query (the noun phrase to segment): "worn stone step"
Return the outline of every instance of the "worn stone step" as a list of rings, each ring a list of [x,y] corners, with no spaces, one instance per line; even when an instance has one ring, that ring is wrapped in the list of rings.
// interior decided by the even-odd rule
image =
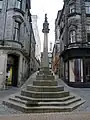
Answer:
[[[34,80],[33,83],[33,85],[38,86],[57,86],[58,84],[59,83],[55,80]]]
[[[69,100],[74,98],[76,97],[71,95],[66,97],[60,98],[36,98],[28,97],[20,95],[16,95],[15,97],[20,99],[23,100],[31,101],[32,100],[38,102],[56,102],[54,101],[59,102],[61,102]]]
[[[30,107],[31,106],[35,106],[39,103],[37,102],[32,100],[26,101],[28,100],[24,100],[14,97],[10,98],[9,99],[9,100],[17,103],[25,104],[27,106],[29,102]]]
[[[27,102],[27,100],[22,100],[18,98],[12,97],[8,99],[11,101],[18,102],[19,103],[26,104]]]
[[[66,106],[37,106],[33,107],[35,106],[31,107],[32,106],[29,107],[21,103],[12,102],[9,100],[5,100],[7,101],[3,101],[3,104],[8,106],[9,107],[13,108],[22,112],[27,113],[43,113],[58,112],[71,112],[72,111],[85,102],[85,100],[82,100],[78,102],[76,102],[70,105]]]
[[[37,75],[36,78],[36,80],[55,80],[55,77],[52,75]]]
[[[27,90],[35,91],[40,92],[53,92],[64,91],[64,87],[62,86],[36,86],[28,85],[27,88]]]
[[[23,90],[21,91],[21,95],[23,95],[28,97],[41,98],[56,98],[69,96],[69,92],[67,91],[53,92],[40,92],[32,91]]]
[[[72,99],[62,102],[38,102],[38,105],[43,106],[66,106],[79,101],[82,99],[79,97],[76,98]],[[28,101],[28,103],[29,103],[29,102]]]

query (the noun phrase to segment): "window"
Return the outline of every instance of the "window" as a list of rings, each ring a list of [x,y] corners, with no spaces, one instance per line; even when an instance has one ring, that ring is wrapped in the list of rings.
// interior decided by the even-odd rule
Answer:
[[[70,13],[74,13],[75,11],[75,5],[70,5]]]
[[[17,0],[16,4],[16,8],[21,9],[22,7],[22,0]]]
[[[2,10],[2,6],[3,0],[0,0],[0,10]]]
[[[14,31],[14,39],[15,41],[19,41],[20,37],[20,23],[16,21],[15,20]]]
[[[90,31],[90,25],[87,25],[86,27],[87,31]]]
[[[87,33],[87,41],[90,42],[90,33]]]
[[[90,14],[90,6],[86,6],[86,13],[89,14]]]
[[[90,14],[90,2],[85,2],[86,12],[88,14]]]
[[[74,43],[76,40],[75,41],[76,33],[75,31],[71,31],[70,34],[70,43]]]

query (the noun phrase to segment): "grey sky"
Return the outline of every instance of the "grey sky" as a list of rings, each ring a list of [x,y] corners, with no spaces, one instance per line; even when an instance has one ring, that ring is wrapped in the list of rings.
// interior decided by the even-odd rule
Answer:
[[[43,25],[42,27],[44,20],[44,16],[46,12],[47,14],[49,24],[50,23],[49,27],[50,29],[49,38],[48,36],[49,42],[49,46],[51,41],[54,45],[55,36],[54,32],[55,26],[55,21],[57,14],[58,10],[62,9],[63,5],[63,0],[31,0],[31,12],[33,15],[37,15],[38,17],[38,26],[39,32],[41,43],[41,51],[43,46],[43,41],[44,37],[43,36],[42,29]]]

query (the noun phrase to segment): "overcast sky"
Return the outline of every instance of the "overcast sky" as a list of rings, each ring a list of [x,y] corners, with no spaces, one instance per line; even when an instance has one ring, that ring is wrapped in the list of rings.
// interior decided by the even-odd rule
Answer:
[[[48,21],[50,23],[49,26],[50,30],[48,38],[49,43],[48,41],[49,44],[49,46],[51,41],[54,45],[55,37],[55,31],[54,33],[55,29],[55,21],[57,14],[58,10],[61,10],[63,6],[63,0],[31,0],[31,11],[32,15],[37,15],[38,17],[38,26],[39,32],[41,43],[41,52],[42,50],[43,44],[44,36],[42,32],[43,23],[44,21],[45,13],[47,13]]]

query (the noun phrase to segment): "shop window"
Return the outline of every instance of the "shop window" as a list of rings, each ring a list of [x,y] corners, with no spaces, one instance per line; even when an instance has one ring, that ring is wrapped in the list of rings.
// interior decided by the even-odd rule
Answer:
[[[90,33],[87,33],[87,41],[90,42]]]
[[[83,82],[83,66],[82,68],[83,64],[81,59],[72,59],[74,60],[70,60],[69,63],[69,70],[70,82]]]
[[[3,0],[0,0],[0,12],[2,9]]]
[[[71,31],[70,32],[70,43],[72,43],[76,42],[76,34],[75,30]]]
[[[16,4],[16,8],[21,9],[22,7],[22,0],[17,0]]]
[[[90,82],[90,58],[86,58],[84,62],[84,74],[85,80],[86,82]]]
[[[20,37],[20,23],[17,21],[15,21],[14,28],[14,39],[15,41],[19,41]]]
[[[73,4],[71,5],[70,6],[70,13],[74,13],[75,11],[75,5]]]
[[[68,82],[68,62],[66,62],[65,65],[65,78]]]

